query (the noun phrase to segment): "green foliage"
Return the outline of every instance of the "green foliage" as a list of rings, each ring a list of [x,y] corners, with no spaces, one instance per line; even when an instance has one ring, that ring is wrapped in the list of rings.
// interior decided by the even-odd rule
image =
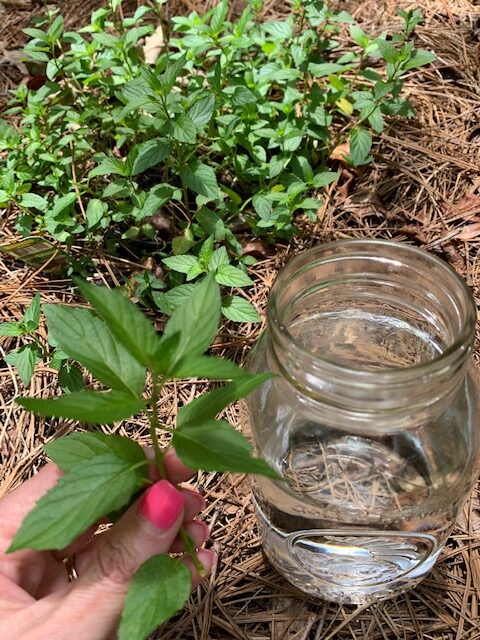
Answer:
[[[270,378],[270,374],[251,374],[225,359],[204,354],[219,329],[221,298],[215,271],[211,271],[184,290],[161,336],[136,306],[121,293],[80,282],[79,287],[92,306],[94,311],[57,305],[45,305],[44,310],[51,338],[57,346],[57,357],[75,360],[86,368],[105,389],[77,390],[49,399],[26,397],[18,399],[19,404],[39,415],[66,418],[90,424],[105,424],[123,420],[144,411],[149,415],[151,437],[159,475],[165,477],[163,460],[166,450],[158,446],[158,431],[169,430],[159,423],[157,409],[162,387],[169,378],[200,377],[232,381],[188,403],[180,409],[171,442],[183,463],[194,469],[261,474],[279,480],[278,473],[262,459],[254,457],[250,443],[226,421],[215,418],[227,405],[242,398]],[[28,548],[40,550],[64,548],[100,519],[129,506],[148,483],[148,461],[142,448],[128,438],[99,432],[79,432],[46,444],[45,451],[64,473],[59,482],[42,497],[20,525],[9,551]],[[190,593],[191,574],[179,558],[156,556],[140,566],[130,585],[120,625],[119,637],[131,640],[144,640],[155,628],[181,609]],[[40,302],[37,296],[18,327],[34,329],[40,320]],[[182,530],[186,551],[198,567],[195,551]],[[211,242],[202,252],[202,259],[209,261],[214,252]],[[9,326],[6,331],[11,336],[13,329]]]
[[[186,602],[190,594],[191,586],[191,575],[189,569],[176,559],[162,555],[157,555],[146,561],[137,572],[132,581],[126,600],[121,620],[118,636],[119,640],[133,640],[137,638],[146,638],[160,625],[179,612]]]
[[[78,391],[83,388],[83,377],[80,370],[75,365],[60,349],[52,349],[54,342],[52,336],[49,345],[42,342],[38,334],[41,307],[40,302],[40,294],[36,293],[21,321],[17,321],[0,323],[0,337],[20,337],[28,342],[20,347],[8,352],[4,358],[6,363],[16,368],[20,379],[25,386],[29,385],[36,366],[40,363],[49,360],[52,368],[58,369],[58,378],[60,386],[64,392]]]
[[[66,31],[59,12],[51,9],[24,32],[30,37],[24,53],[47,81],[35,90],[23,84],[15,90],[7,114],[18,117],[18,129],[0,120],[2,177],[0,203],[18,210],[17,229],[25,235],[36,229],[69,246],[78,238],[117,245],[130,240],[162,240],[161,256],[167,269],[165,286],[174,290],[212,270],[218,283],[233,289],[251,286],[239,241],[232,230],[239,224],[270,241],[297,233],[295,222],[300,214],[315,221],[323,187],[339,178],[330,156],[334,147],[348,140],[351,149],[345,160],[355,167],[370,162],[372,142],[390,116],[411,117],[413,109],[402,96],[403,76],[435,59],[431,52],[415,48],[410,37],[422,18],[419,10],[399,11],[404,30],[372,39],[346,12],[334,12],[320,0],[295,0],[287,19],[263,22],[257,19],[262,0],[249,0],[241,16],[234,22],[227,20],[228,3],[224,0],[203,15],[174,16],[164,34],[165,46],[155,63],[146,63],[141,41],[153,32],[152,11],[161,16],[161,5],[139,7],[131,18],[119,15],[117,1],[93,12],[90,23],[77,32]],[[221,310],[230,320],[258,322],[258,315],[230,290]],[[154,302],[163,310],[173,313],[181,296],[146,285],[144,301]],[[351,46],[344,47],[348,32]]]

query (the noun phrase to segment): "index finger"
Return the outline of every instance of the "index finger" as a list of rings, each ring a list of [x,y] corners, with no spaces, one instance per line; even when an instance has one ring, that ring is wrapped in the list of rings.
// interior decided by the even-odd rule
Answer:
[[[62,473],[58,466],[53,463],[48,463],[34,476],[26,481],[0,501],[0,553],[4,553],[10,544],[21,523],[25,517],[43,495],[56,484]]]

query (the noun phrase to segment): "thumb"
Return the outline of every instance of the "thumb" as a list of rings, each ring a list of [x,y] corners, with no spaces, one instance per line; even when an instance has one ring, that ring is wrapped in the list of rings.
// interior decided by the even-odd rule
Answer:
[[[85,550],[85,554],[78,554],[76,559],[77,571],[82,578],[76,583],[80,586],[93,582],[109,582],[120,586],[128,584],[134,573],[144,561],[155,554],[168,553],[173,542],[177,536],[183,521],[185,501],[184,494],[166,480],[161,480],[149,488],[143,495],[108,532],[97,537],[93,544]]]
[[[80,577],[73,583],[71,589],[61,605],[69,611],[69,627],[79,632],[78,639],[102,640],[116,628],[122,610],[130,579],[141,564],[153,555],[167,553],[178,534],[183,521],[185,501],[184,495],[166,480],[161,480],[147,490],[139,501],[135,503],[109,531],[101,535],[83,552],[77,554],[76,567]],[[77,640],[77,635],[73,634],[71,638]]]

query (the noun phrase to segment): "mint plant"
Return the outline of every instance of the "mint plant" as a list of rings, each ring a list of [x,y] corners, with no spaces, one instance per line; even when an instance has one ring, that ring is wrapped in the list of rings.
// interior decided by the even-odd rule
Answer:
[[[1,121],[0,158],[2,169],[1,204],[17,211],[16,228],[24,235],[38,230],[69,246],[80,239],[92,245],[104,242],[111,251],[127,243],[143,241],[168,268],[164,279],[168,288],[190,283],[207,271],[215,271],[218,282],[235,289],[249,285],[248,278],[228,266],[245,271],[251,258],[241,256],[241,234],[262,236],[269,242],[295,234],[298,215],[315,221],[323,189],[340,178],[335,161],[330,159],[332,150],[346,143],[345,162],[356,168],[371,161],[372,139],[383,130],[385,118],[413,116],[411,105],[402,95],[404,76],[435,59],[433,53],[413,47],[412,33],[422,17],[418,10],[398,11],[404,25],[401,32],[372,38],[344,11],[332,11],[322,0],[293,0],[291,15],[283,20],[260,22],[261,0],[249,0],[238,21],[227,21],[228,1],[223,0],[203,15],[175,16],[164,30],[161,52],[154,64],[146,62],[141,42],[156,28],[144,21],[156,14],[161,25],[163,0],[137,8],[133,16],[121,18],[118,0],[112,0],[107,7],[93,11],[90,23],[77,32],[65,31],[62,15],[51,9],[24,32],[31,38],[24,53],[38,69],[38,82],[16,88],[6,117],[17,119],[17,127]],[[255,312],[232,290],[222,309],[229,319],[257,319]],[[164,309],[169,299],[159,296]]]
[[[4,359],[7,364],[16,367],[19,378],[25,386],[29,385],[36,366],[41,362],[48,361],[50,366],[58,371],[58,381],[61,389],[66,393],[83,389],[83,376],[81,371],[71,360],[67,354],[54,346],[53,339],[49,337],[49,344],[44,344],[38,334],[41,313],[40,294],[37,293],[32,300],[21,321],[15,321],[0,323],[0,337],[20,337],[27,340],[26,344],[17,349],[11,351],[6,354]]]
[[[161,477],[166,477],[163,460],[168,447],[173,446],[181,460],[192,469],[253,473],[278,478],[276,472],[263,460],[252,456],[252,449],[248,441],[227,422],[215,418],[227,405],[243,397],[268,378],[270,374],[250,374],[229,360],[204,354],[218,330],[221,308],[220,287],[211,272],[195,284],[173,312],[161,337],[138,307],[118,291],[79,282],[80,290],[94,310],[48,304],[43,307],[50,335],[65,354],[90,371],[102,388],[80,390],[48,399],[25,397],[18,399],[19,404],[39,415],[71,419],[88,424],[109,424],[145,412],[148,416],[156,466]],[[127,437],[90,431],[71,434],[46,444],[45,453],[65,472],[59,482],[41,498],[24,520],[11,545],[9,553],[20,549],[52,550],[65,548],[81,533],[104,517],[127,507],[151,481],[148,475],[148,461],[142,448]],[[180,559],[167,556],[155,556],[143,564],[134,576],[129,589],[119,631],[119,640],[143,640],[157,627],[181,609],[189,595],[191,575]],[[230,382],[195,399],[180,409],[176,418],[176,429],[171,429],[159,422],[158,404],[166,380],[199,377]],[[170,444],[163,448],[159,444],[159,431],[171,433]],[[196,562],[195,550],[183,531],[187,551]],[[35,298],[35,322],[40,314],[39,301]]]

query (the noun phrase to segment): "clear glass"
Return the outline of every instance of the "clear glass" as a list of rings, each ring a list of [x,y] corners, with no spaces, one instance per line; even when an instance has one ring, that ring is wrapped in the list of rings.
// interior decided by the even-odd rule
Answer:
[[[394,596],[418,583],[431,570],[452,528],[460,508],[477,476],[480,449],[477,375],[470,361],[476,316],[475,302],[467,286],[446,263],[412,246],[385,241],[357,240],[322,245],[293,258],[277,277],[269,297],[267,328],[249,357],[249,370],[274,372],[278,375],[250,395],[246,403],[247,417],[258,452],[283,476],[283,482],[259,477],[254,479],[253,495],[265,552],[275,567],[298,588],[323,599],[358,604]]]

